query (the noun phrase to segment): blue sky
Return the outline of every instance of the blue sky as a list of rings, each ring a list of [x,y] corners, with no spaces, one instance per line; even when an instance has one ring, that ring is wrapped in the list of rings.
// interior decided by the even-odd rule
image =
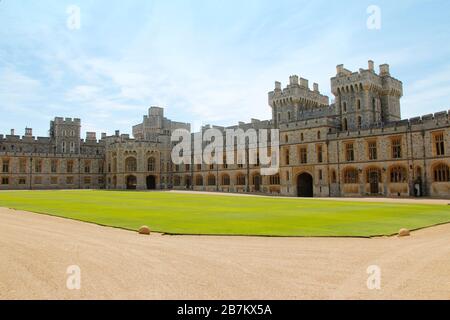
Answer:
[[[166,107],[166,116],[175,120],[192,122],[195,128],[202,124],[230,125],[253,118],[270,119],[270,109],[267,103],[267,92],[273,89],[275,79],[286,85],[289,75],[296,74],[319,84],[321,91],[330,96],[330,79],[335,73],[335,66],[341,63],[354,72],[361,67],[367,68],[367,60],[373,59],[376,64],[390,63],[392,75],[404,82],[404,96],[402,100],[402,114],[404,118],[450,109],[450,1],[428,0],[371,1],[357,0],[326,1],[206,0],[168,0],[164,1],[136,0],[83,0],[63,1],[0,0],[0,133],[8,133],[12,127],[21,135],[26,126],[33,127],[35,135],[46,136],[50,120],[56,116],[82,118],[83,131],[107,132],[111,135],[116,128],[129,133],[133,124],[139,123],[150,105]],[[377,5],[381,10],[381,30],[368,30],[366,23],[368,18],[367,7]],[[81,28],[73,31],[67,27],[69,4],[80,7]]]

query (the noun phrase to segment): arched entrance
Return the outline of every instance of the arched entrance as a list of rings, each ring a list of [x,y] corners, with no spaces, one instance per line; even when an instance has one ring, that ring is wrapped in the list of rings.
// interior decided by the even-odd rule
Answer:
[[[260,192],[261,180],[261,176],[257,174],[253,178],[253,183],[255,188],[255,192]]]
[[[127,177],[126,182],[126,188],[129,190],[136,190],[137,186],[137,180],[136,176],[132,175],[131,175]]]
[[[156,177],[152,175],[148,176],[147,175],[146,182],[147,190],[155,190],[156,188]]]
[[[297,177],[297,193],[298,197],[313,197],[313,178],[310,174],[306,173],[303,173]]]

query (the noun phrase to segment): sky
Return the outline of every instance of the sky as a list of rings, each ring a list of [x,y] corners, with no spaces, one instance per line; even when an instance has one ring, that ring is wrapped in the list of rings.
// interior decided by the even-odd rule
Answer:
[[[330,92],[330,78],[336,74],[336,65],[341,64],[353,71],[367,67],[367,60],[373,59],[376,65],[390,63],[391,75],[403,82],[404,96],[401,101],[403,119],[450,109],[450,0],[410,0],[388,1],[343,0],[337,1],[267,0],[126,0],[39,0],[0,0],[0,133],[8,135],[11,128],[16,128],[16,134],[24,135],[24,127],[32,127],[35,136],[48,136],[49,123],[55,116],[81,118],[83,136],[86,131],[113,133],[117,129],[124,133],[131,133],[131,126],[140,122],[150,106],[165,107],[165,116],[173,120],[192,123],[195,130],[204,124],[231,125],[254,118],[269,119],[272,114],[267,102],[267,93],[273,89],[275,80],[286,86],[290,75],[296,74],[320,85],[321,92],[333,98]],[[378,17],[370,8],[374,5],[379,9],[379,28],[374,28],[373,19]]]

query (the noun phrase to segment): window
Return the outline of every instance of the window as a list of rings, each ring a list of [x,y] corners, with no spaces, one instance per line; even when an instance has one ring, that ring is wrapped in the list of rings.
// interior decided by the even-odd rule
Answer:
[[[246,184],[245,182],[246,180],[245,175],[241,174],[239,174],[236,179],[236,185],[237,185],[241,186]]]
[[[41,173],[42,171],[42,160],[39,160],[39,159],[35,161],[35,172],[37,173]]]
[[[25,185],[26,183],[26,178],[19,178],[18,183],[20,185]]]
[[[203,184],[203,177],[201,175],[197,175],[199,176],[196,176],[196,178],[195,182],[197,186],[202,186]]]
[[[288,112],[288,121],[292,120],[291,119],[291,112]]]
[[[345,101],[343,104],[343,111],[344,113],[347,112],[347,104]]]
[[[277,175],[270,176],[270,185],[279,185],[280,183],[280,178],[279,174],[275,174]]]
[[[307,163],[307,149],[306,147],[302,147],[301,149],[300,147],[300,163],[305,164]]]
[[[91,177],[84,177],[84,180],[83,181],[85,185],[90,185],[91,183]]]
[[[2,172],[4,173],[8,173],[9,171],[9,161],[8,159],[4,159],[2,162]]]
[[[51,177],[50,182],[52,185],[57,185],[58,183],[58,178],[56,177]]]
[[[322,145],[318,145],[317,148],[317,157],[318,163],[322,163],[323,161],[323,149]]]
[[[202,169],[202,164],[197,164],[197,170],[201,171]],[[202,184],[203,184],[203,183],[202,182]]]
[[[68,160],[70,161],[67,161],[67,173],[73,173],[73,169],[74,163],[72,160]]]
[[[377,177],[377,182],[379,183],[383,182],[381,180],[381,170],[377,168],[368,168],[366,172],[366,181],[367,183],[371,183],[374,182],[373,179],[373,177]]]
[[[74,183],[74,178],[70,176],[71,177],[66,177],[66,184],[69,185],[73,185]]]
[[[84,173],[90,173],[91,171],[91,164],[89,160],[86,160],[84,164]]]
[[[148,159],[147,164],[147,168],[149,172],[154,172],[155,170],[155,158],[151,157],[149,158]]]
[[[321,133],[319,130],[317,133],[317,139],[320,140],[321,138]]]
[[[319,170],[319,180],[322,181],[323,179],[323,171],[321,170]]]
[[[357,110],[360,110],[361,108],[361,101],[359,98],[357,101]]]
[[[358,128],[361,128],[362,126],[362,120],[361,116],[358,116]]]
[[[290,164],[290,152],[291,151],[287,150],[285,152],[285,164],[288,165]]]
[[[185,171],[189,172],[190,170],[190,166],[191,165],[187,164],[185,166]]]
[[[70,153],[75,153],[75,143],[74,142],[70,142]]]
[[[434,181],[437,182],[448,182],[450,181],[449,168],[446,164],[440,164],[434,168]]]
[[[137,170],[137,162],[136,158],[132,157],[130,157],[125,160],[125,170],[128,172],[136,172]]]
[[[56,160],[51,160],[51,173],[57,173],[58,161]]]
[[[19,172],[22,173],[26,173],[27,163],[27,159],[23,158],[22,157],[19,161]]]
[[[8,185],[9,183],[9,178],[7,177],[2,177],[1,182],[2,185]]]
[[[98,173],[104,173],[104,161],[102,160],[98,160]]]
[[[437,157],[438,156],[444,156],[445,154],[444,134],[444,133],[441,132],[434,135],[435,148]]]
[[[336,183],[337,181],[336,171],[334,170],[332,170],[331,175],[331,183]]]
[[[377,142],[375,141],[369,141],[368,144],[369,160],[377,160]]]
[[[353,143],[347,143],[345,146],[346,158],[346,162],[347,160],[349,162],[354,161],[354,147]]]
[[[397,159],[401,158],[402,157],[401,142],[401,138],[396,138],[392,139],[392,158]]]
[[[230,179],[229,175],[226,174],[222,176],[222,185],[227,186],[231,185],[230,184]]]
[[[289,141],[289,137],[286,133],[285,138],[285,143],[288,143]]]
[[[342,127],[343,131],[348,131],[348,122],[346,118],[344,118],[343,121]]]
[[[66,153],[66,142],[62,142],[62,153]]]
[[[351,168],[344,171],[344,183],[347,184],[354,184],[358,183],[358,171],[355,169]]]
[[[372,100],[372,109],[375,113],[376,109],[376,100],[374,97]]]
[[[303,141],[304,141],[304,135],[302,132],[300,135],[300,140]]]
[[[406,169],[403,167],[397,166],[399,167],[395,167],[391,168],[390,173],[390,182],[393,183],[399,183],[406,182],[407,176]]]
[[[179,176],[175,176],[174,179],[174,186],[180,186],[181,184],[181,178]]]
[[[209,186],[213,186],[216,185],[216,179],[214,175],[209,175],[208,178],[208,184]]]

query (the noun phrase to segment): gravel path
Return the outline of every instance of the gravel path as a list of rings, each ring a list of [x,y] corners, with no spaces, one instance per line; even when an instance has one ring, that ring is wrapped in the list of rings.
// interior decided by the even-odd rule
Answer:
[[[0,299],[350,299],[450,299],[450,224],[435,227],[415,232],[408,238],[353,239],[349,238],[283,238],[171,236],[156,234],[149,236],[141,236],[137,233],[59,218],[0,208]],[[70,290],[66,288],[67,268],[71,265],[78,265],[81,270],[81,290]],[[367,288],[367,268],[371,265],[378,265],[381,269],[381,290],[371,290]]]

